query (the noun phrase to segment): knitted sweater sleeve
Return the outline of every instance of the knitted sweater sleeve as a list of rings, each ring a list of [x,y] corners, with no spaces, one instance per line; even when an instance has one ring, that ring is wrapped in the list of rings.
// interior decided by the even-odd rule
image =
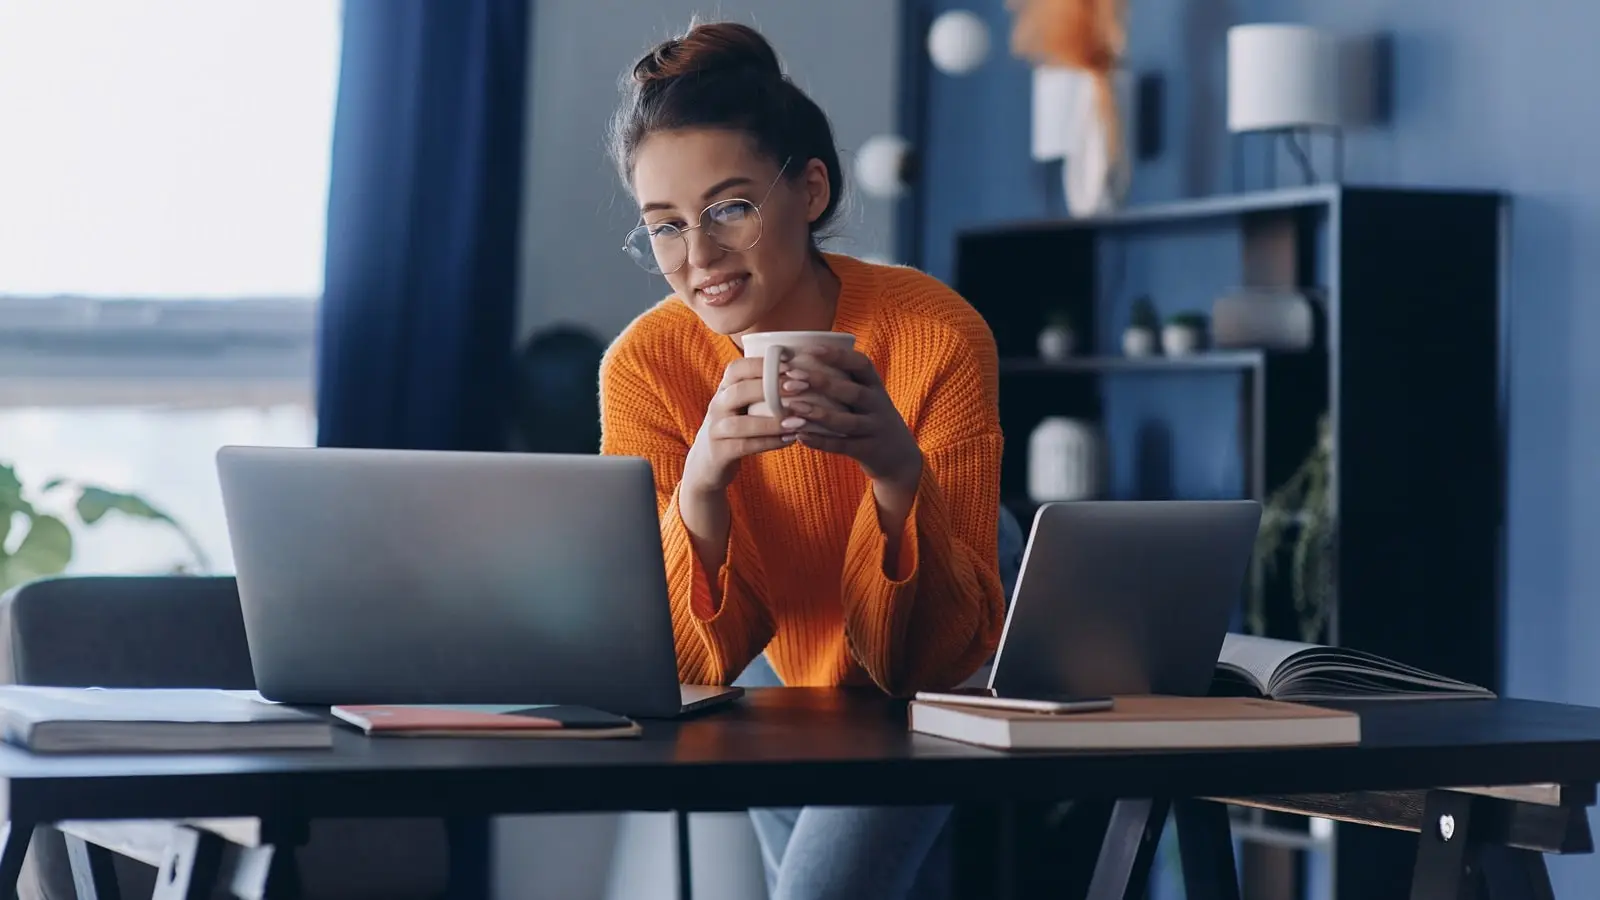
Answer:
[[[602,454],[643,457],[650,462],[653,471],[680,682],[688,684],[726,684],[734,680],[771,640],[775,627],[764,606],[757,599],[759,555],[754,551],[749,534],[737,518],[731,523],[728,548],[722,565],[714,574],[708,573],[695,550],[678,508],[678,490],[690,444],[669,402],[676,396],[669,386],[657,384],[642,367],[622,354],[608,352],[601,369]],[[717,577],[719,601],[714,602],[709,577]]]
[[[885,692],[902,697],[918,690],[952,687],[968,677],[995,652],[1003,625],[1005,601],[999,577],[997,545],[1002,438],[998,420],[996,361],[992,341],[974,348],[962,343],[935,375],[921,415],[910,425],[924,456],[923,474],[899,543],[898,559],[887,559],[888,540],[879,523],[875,498],[869,486],[859,505],[850,534],[841,586],[848,642],[856,660]]]

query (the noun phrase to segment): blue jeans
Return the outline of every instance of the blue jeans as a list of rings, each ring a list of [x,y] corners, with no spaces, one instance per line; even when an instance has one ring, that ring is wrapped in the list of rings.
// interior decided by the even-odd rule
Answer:
[[[884,900],[943,900],[953,893],[949,805],[914,807],[820,807],[751,809],[750,815],[761,850],[770,900],[832,900],[836,898],[872,898]],[[1001,577],[1008,602],[1014,587],[1025,540],[1018,522],[1002,508],[998,536]],[[749,687],[782,686],[764,655],[758,656],[734,683]]]
[[[948,829],[951,807],[840,807],[756,808],[749,812],[762,853],[769,898],[773,900],[825,900],[868,897],[886,900],[941,900],[951,895],[951,867]],[[781,682],[764,656],[758,656],[734,683],[746,687],[781,686]]]
[[[951,807],[814,807],[752,809],[750,813],[762,854],[770,900],[831,900],[847,898],[881,898],[885,900],[942,900],[953,894],[949,828]]]

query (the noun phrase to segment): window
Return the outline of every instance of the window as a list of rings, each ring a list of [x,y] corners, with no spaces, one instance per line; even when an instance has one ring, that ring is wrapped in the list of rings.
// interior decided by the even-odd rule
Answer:
[[[309,444],[315,439],[312,390],[315,307],[322,290],[325,203],[339,60],[339,0],[52,0],[0,4],[0,206],[0,461],[14,463],[27,486],[61,475],[141,494],[193,532],[215,571],[232,571],[212,457],[222,443]],[[110,518],[80,531],[72,571],[155,572],[189,562],[183,542],[158,527]]]

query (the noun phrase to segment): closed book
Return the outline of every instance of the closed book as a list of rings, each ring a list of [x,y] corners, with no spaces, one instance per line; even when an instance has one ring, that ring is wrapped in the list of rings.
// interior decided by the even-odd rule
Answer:
[[[253,692],[200,689],[120,689],[48,687],[0,685],[0,724],[6,742],[36,753],[214,752],[224,751],[327,748],[333,744],[333,729],[326,718],[263,700]]]
[[[333,715],[355,726],[370,736],[441,737],[589,738],[594,739],[638,736],[643,729],[630,718],[586,707],[569,705],[345,705],[332,707]]]
[[[1253,698],[1213,697],[1118,696],[1112,710],[1081,713],[1051,714],[1027,713],[968,706],[912,702],[909,727],[916,732],[988,747],[1017,750],[1088,750],[1111,751],[1189,749],[1241,749],[1354,744],[1360,741],[1360,718],[1353,712]]]

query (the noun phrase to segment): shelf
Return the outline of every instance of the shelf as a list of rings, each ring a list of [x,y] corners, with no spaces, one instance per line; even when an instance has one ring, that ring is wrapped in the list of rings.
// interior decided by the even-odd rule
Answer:
[[[1152,356],[1148,357],[1102,356],[1073,357],[1057,361],[1052,361],[1033,358],[1005,358],[1000,361],[1001,374],[1027,374],[1129,372],[1240,371],[1259,368],[1264,364],[1265,355],[1262,351],[1245,350],[1241,351],[1211,351],[1182,356]]]
[[[1310,186],[1234,194],[1134,207],[1102,215],[1009,222],[998,226],[969,230],[969,234],[1013,233],[1031,230],[1092,229],[1111,229],[1170,224],[1177,224],[1227,218],[1250,213],[1280,211],[1331,205],[1344,189],[1335,183]]]

